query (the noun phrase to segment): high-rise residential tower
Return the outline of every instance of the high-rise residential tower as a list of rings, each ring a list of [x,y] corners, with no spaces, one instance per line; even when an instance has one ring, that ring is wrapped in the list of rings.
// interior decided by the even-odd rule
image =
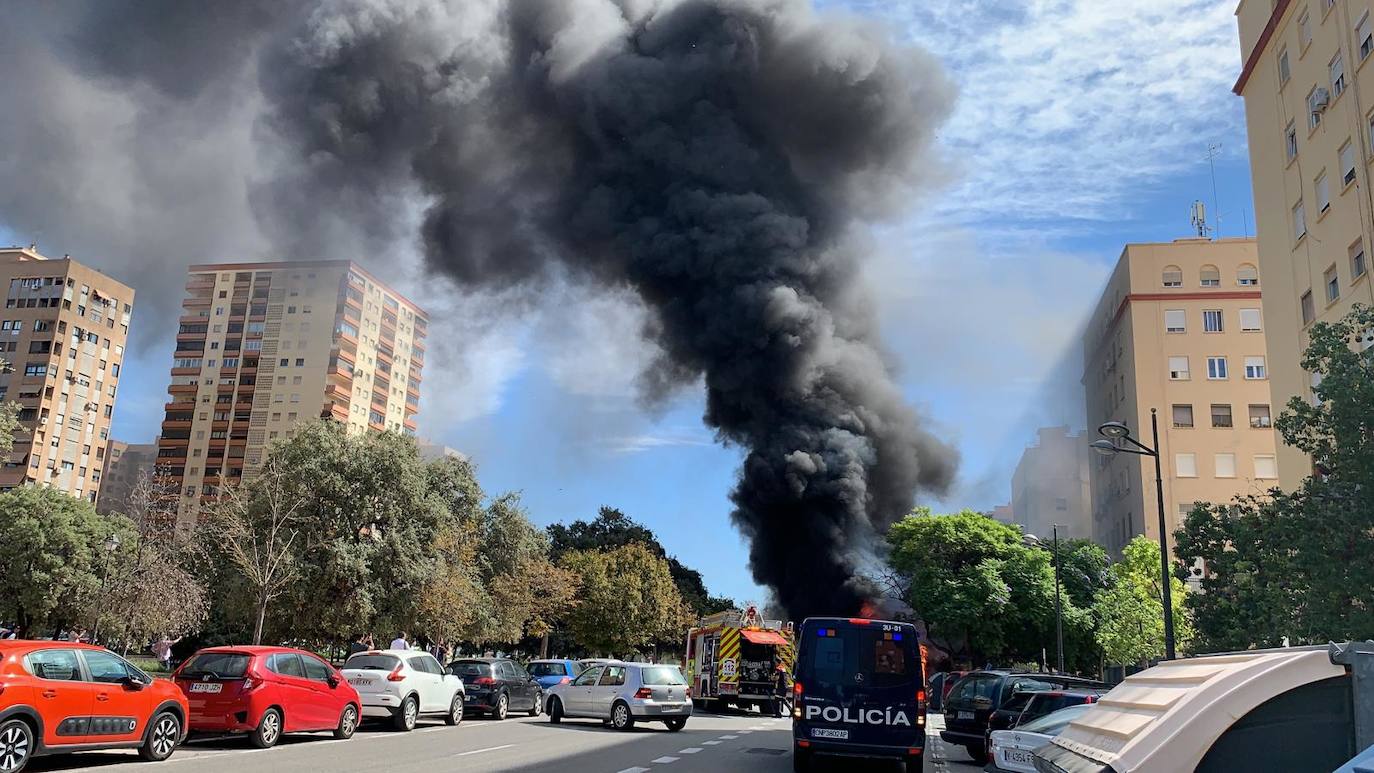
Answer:
[[[1108,421],[1126,422],[1135,438],[1151,444],[1151,409],[1158,410],[1167,531],[1171,536],[1195,502],[1225,503],[1237,494],[1260,493],[1276,484],[1275,438],[1261,296],[1261,275],[1257,267],[1254,239],[1184,239],[1169,243],[1127,245],[1095,309],[1084,338],[1084,376],[1089,439],[1097,439],[1097,427]],[[1136,534],[1159,539],[1154,460],[1148,457],[1122,454],[1090,457],[1094,540],[1116,553]]]
[[[32,248],[0,248],[0,286],[8,289],[0,323],[0,358],[9,364],[8,372],[0,373],[0,401],[18,401],[22,431],[16,434],[13,449],[0,470],[0,492],[25,484],[49,485],[95,503],[98,496],[134,297],[132,288],[69,257],[47,259]]]
[[[1010,510],[1012,521],[1021,526],[1024,532],[1048,540],[1053,535],[1056,524],[1061,539],[1077,538],[1092,539],[1092,528],[1088,439],[1081,433],[1074,433],[1066,426],[1038,429],[1036,443],[1025,450],[1014,472]]]
[[[237,481],[260,465],[267,445],[289,433],[296,422],[324,417],[338,421],[354,432],[386,430],[414,434],[428,320],[422,310],[349,260],[194,265],[190,268],[169,385],[170,398],[158,443],[158,462],[178,483],[181,493],[178,520],[193,520],[203,500],[216,495],[221,484]]]

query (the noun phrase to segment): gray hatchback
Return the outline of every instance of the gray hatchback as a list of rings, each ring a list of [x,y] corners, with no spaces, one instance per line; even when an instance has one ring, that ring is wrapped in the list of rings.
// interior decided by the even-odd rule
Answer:
[[[680,731],[692,713],[690,690],[677,665],[625,662],[612,662],[590,667],[571,682],[556,685],[549,689],[544,706],[551,723],[560,723],[564,717],[581,717],[597,719],[620,730],[629,730],[639,721],[663,722],[670,731]]]

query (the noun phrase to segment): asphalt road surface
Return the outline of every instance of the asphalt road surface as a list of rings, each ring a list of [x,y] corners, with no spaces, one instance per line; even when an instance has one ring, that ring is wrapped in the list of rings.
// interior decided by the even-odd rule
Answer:
[[[791,773],[790,722],[743,713],[727,715],[697,713],[681,732],[670,733],[660,724],[643,724],[624,734],[587,720],[566,720],[560,725],[550,725],[545,717],[510,719],[500,722],[470,717],[456,727],[425,721],[413,733],[398,733],[379,725],[365,724],[352,740],[338,741],[326,735],[288,736],[274,749],[254,750],[244,738],[194,740],[180,749],[165,763],[142,763],[133,752],[91,752],[35,759],[27,771],[101,771],[105,773],[238,773],[264,771],[289,773],[485,771],[559,771],[563,773]],[[972,773],[979,770],[961,748],[942,745],[937,736],[943,718],[933,714],[923,773]],[[828,773],[892,773],[896,765],[850,759],[820,764],[816,770]]]

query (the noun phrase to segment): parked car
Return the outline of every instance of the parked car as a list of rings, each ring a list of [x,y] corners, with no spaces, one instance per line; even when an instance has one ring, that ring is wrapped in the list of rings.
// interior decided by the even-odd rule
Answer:
[[[1074,690],[1025,691],[1016,693],[1008,702],[990,716],[987,727],[989,758],[991,758],[991,734],[996,731],[1016,728],[1041,717],[1070,706],[1095,703],[1107,690],[1104,688],[1083,688]]]
[[[531,661],[526,668],[544,690],[557,684],[574,679],[581,671],[576,661],[564,659],[543,659]]]
[[[549,690],[546,706],[550,722],[557,724],[567,717],[581,717],[597,719],[623,731],[631,729],[637,721],[661,721],[673,732],[682,730],[692,712],[690,689],[677,665],[612,662],[587,669],[571,682],[556,685]]]
[[[612,658],[589,658],[578,661],[579,674],[594,666],[603,666],[609,663],[620,662]]]
[[[1034,672],[1016,672],[1004,670],[983,670],[971,672],[957,682],[945,699],[944,715],[946,728],[941,732],[941,739],[948,743],[964,746],[971,758],[980,765],[987,762],[987,733],[990,719],[995,712],[1008,704],[1018,693],[1070,688],[1084,688],[1107,689],[1108,685],[1098,681],[1063,675]]]
[[[461,677],[466,687],[465,710],[485,713],[495,720],[504,720],[511,711],[526,711],[531,718],[542,712],[544,688],[518,663],[507,658],[464,658],[450,662],[448,672]]]
[[[931,676],[927,686],[928,704],[928,711],[939,712],[943,710],[943,701],[958,680],[967,674],[967,671],[949,671],[937,673]]]
[[[169,757],[186,735],[187,700],[171,681],[155,679],[105,648],[72,642],[5,640],[0,641],[0,742],[0,771],[19,773],[33,757],[99,749],[134,748],[144,760],[160,761]]]
[[[990,760],[985,769],[989,773],[1037,773],[1033,760],[1033,751],[1048,743],[1072,722],[1092,708],[1093,704],[1083,703],[1063,708],[1020,725],[1014,729],[994,731],[990,737]]]
[[[395,728],[402,731],[412,731],[421,716],[441,716],[448,725],[456,725],[462,721],[465,690],[464,683],[459,677],[448,674],[433,656],[416,650],[371,650],[350,655],[340,671],[357,691],[362,703],[362,717],[390,718]]]
[[[190,709],[188,724],[191,732],[246,734],[258,748],[271,748],[286,733],[332,731],[336,738],[350,739],[359,723],[361,707],[359,694],[335,668],[310,652],[283,647],[245,646],[208,648],[197,651],[171,677],[187,698]]]

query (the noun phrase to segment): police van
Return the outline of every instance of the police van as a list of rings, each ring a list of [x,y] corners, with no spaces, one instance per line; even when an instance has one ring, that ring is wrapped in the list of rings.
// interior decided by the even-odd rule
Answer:
[[[808,771],[815,754],[898,759],[909,763],[909,771],[920,771],[925,739],[925,699],[923,666],[916,627],[909,623],[853,618],[807,618],[798,633],[793,692],[794,771]]]

